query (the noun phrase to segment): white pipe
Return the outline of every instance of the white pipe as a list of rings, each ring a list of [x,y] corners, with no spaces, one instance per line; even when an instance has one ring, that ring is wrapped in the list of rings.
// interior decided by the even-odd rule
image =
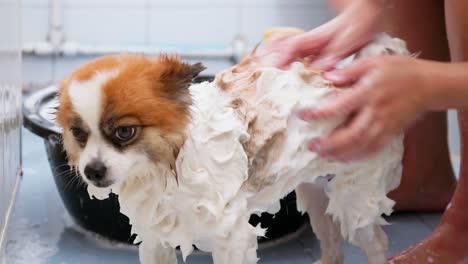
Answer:
[[[67,56],[91,56],[122,53],[135,53],[149,55],[156,55],[162,53],[176,53],[185,58],[190,58],[219,59],[230,60],[234,62],[239,62],[241,58],[245,55],[249,49],[247,42],[242,36],[236,36],[231,45],[224,48],[216,49],[189,49],[163,48],[155,46],[141,45],[130,46],[112,45],[87,45],[74,42],[62,42],[56,45],[50,42],[44,42],[26,43],[23,47],[23,53],[26,54],[40,56],[58,55]]]
[[[197,58],[237,60],[244,52],[237,41],[235,47],[228,47],[220,49],[187,49],[163,48],[145,45],[139,46],[100,45],[87,45],[71,42],[66,42],[56,46],[48,42],[37,42],[35,43],[26,43],[23,47],[23,53],[26,54],[40,56],[48,56],[54,54],[66,56],[88,56],[112,54],[123,53],[136,53],[150,55],[154,55],[162,53],[176,53],[185,58]]]
[[[59,0],[51,0],[51,15],[52,13],[51,20],[51,24],[53,28],[61,28],[61,11],[60,13],[61,7],[61,1]]]
[[[223,49],[217,49],[207,50],[201,49],[183,50],[171,49],[148,46],[131,46],[127,47],[123,46],[101,45],[87,45],[79,43],[65,41],[62,20],[62,15],[61,0],[50,0],[50,21],[48,37],[46,42],[27,43],[23,47],[23,53],[26,54],[41,56],[57,55],[70,56],[77,56],[82,55],[87,56],[123,53],[158,54],[162,52],[172,52],[177,53],[181,56],[187,58],[225,59],[237,62],[245,55],[248,47],[244,38],[240,36],[236,36],[230,47]]]
[[[62,24],[61,7],[61,0],[50,0],[50,12],[49,19],[50,21],[48,37],[48,42],[53,45],[52,46],[56,47],[61,45],[64,41],[64,37]]]

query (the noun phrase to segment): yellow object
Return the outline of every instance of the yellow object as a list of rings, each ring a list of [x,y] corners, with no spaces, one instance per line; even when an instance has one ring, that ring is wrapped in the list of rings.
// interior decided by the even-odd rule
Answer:
[[[263,34],[263,40],[266,40],[273,36],[274,34],[281,33],[300,34],[305,32],[305,31],[299,28],[291,27],[275,27],[265,31]]]

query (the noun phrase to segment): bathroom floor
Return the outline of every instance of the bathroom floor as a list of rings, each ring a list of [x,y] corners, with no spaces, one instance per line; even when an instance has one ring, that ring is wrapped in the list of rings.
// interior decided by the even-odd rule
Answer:
[[[56,190],[48,163],[42,139],[24,130],[23,135],[23,161],[24,173],[17,199],[13,216],[10,222],[8,239],[7,243],[6,264],[35,264],[114,263],[138,263],[138,254],[136,248],[132,247],[112,244],[81,230],[74,225],[67,215]],[[440,214],[398,214],[388,219],[391,225],[384,227],[390,239],[389,256],[395,254],[428,235],[437,224],[440,218]],[[260,250],[260,263],[270,263],[275,264],[286,263],[309,264],[319,258],[319,246],[310,229],[306,228],[303,232],[283,243],[272,245]],[[367,263],[363,254],[356,248],[346,244],[345,248],[346,263]],[[208,255],[194,254],[187,259],[188,264],[211,263],[211,259]]]

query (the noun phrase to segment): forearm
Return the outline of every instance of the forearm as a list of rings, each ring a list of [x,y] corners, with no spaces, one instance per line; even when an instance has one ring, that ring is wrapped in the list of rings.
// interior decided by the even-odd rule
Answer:
[[[359,42],[358,40],[362,38],[367,38],[367,31],[373,31],[372,28],[379,28],[383,7],[382,4],[382,0],[329,0],[334,1],[339,5],[342,4],[344,8],[343,9],[339,16],[325,24],[306,33],[295,36],[294,44],[297,55],[304,56],[314,55],[315,51],[327,46],[337,32],[345,28],[349,31],[354,32],[362,32],[363,34],[352,37],[345,38],[341,37],[341,41]],[[355,18],[359,15],[359,19]],[[345,35],[343,33],[339,35]]]
[[[353,2],[353,0],[328,0],[329,5],[333,8],[338,12],[340,12]]]
[[[423,62],[426,64],[423,68],[423,73],[424,85],[428,94],[427,107],[428,110],[443,110],[451,108],[460,109],[468,108],[468,63],[450,63],[428,62]]]
[[[360,2],[369,5],[381,5],[383,4],[383,0],[328,0],[328,4],[336,11],[340,13],[349,7],[353,4]]]

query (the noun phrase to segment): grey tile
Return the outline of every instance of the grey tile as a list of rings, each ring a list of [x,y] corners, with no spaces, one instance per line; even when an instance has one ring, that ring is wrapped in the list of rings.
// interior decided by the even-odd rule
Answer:
[[[433,230],[433,227],[422,221],[420,214],[414,213],[410,214],[406,213],[402,214],[396,214],[389,218],[388,221],[390,225],[383,227],[389,239],[389,248],[388,255],[391,256],[397,254],[430,235]],[[440,218],[441,214],[433,214],[433,219]]]
[[[413,214],[397,214],[388,219],[390,225],[383,227],[389,238],[389,255],[393,255],[398,253],[412,245],[416,242],[423,239],[430,234],[432,230],[425,224],[421,221],[417,215]]]
[[[294,239],[277,245],[263,249],[259,250],[259,256],[260,260],[259,263],[273,263],[278,264],[301,263],[311,263],[314,258],[314,256],[309,255],[309,251],[305,250],[299,238]]]
[[[429,235],[432,229],[427,224],[423,222],[418,215],[410,214],[397,214],[387,219],[390,225],[383,227],[389,239],[389,248],[388,255],[391,256],[396,254]],[[310,228],[297,239],[303,244],[305,250],[309,256],[315,260],[318,260],[320,256],[320,251],[318,243]],[[343,247],[346,263],[366,263],[366,256],[360,249],[353,246],[346,242]],[[434,214],[430,216],[425,215],[422,217],[428,217],[433,221],[438,218],[441,214]]]
[[[429,228],[433,230],[434,229],[436,228],[439,223],[441,218],[441,214],[439,213],[423,213],[418,215],[419,219]]]

